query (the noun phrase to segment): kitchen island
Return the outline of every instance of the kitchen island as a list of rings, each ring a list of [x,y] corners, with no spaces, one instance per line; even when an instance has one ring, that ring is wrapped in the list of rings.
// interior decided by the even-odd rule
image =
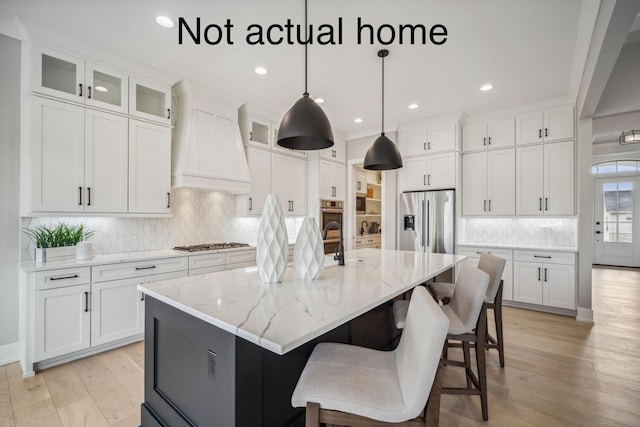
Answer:
[[[299,280],[291,265],[281,284],[263,284],[255,267],[140,285],[138,289],[145,293],[145,402],[141,405],[143,427],[160,425],[181,426],[201,425],[220,426],[261,426],[304,425],[303,409],[291,407],[290,398],[298,378],[314,346],[321,341],[347,342],[377,348],[394,334],[388,307],[390,301],[416,286],[450,269],[463,260],[465,256],[420,253],[390,250],[362,249],[345,253],[345,266],[326,265],[319,279],[312,281]]]

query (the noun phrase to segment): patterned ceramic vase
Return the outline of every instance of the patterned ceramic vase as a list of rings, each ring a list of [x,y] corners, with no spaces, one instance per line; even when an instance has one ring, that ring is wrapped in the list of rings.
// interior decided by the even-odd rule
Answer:
[[[274,194],[269,194],[266,199],[263,211],[258,228],[256,254],[257,268],[263,282],[268,283],[276,283],[281,281],[286,271],[288,254],[288,237],[284,217],[279,200],[278,196]]]
[[[324,264],[324,243],[315,218],[306,217],[303,222],[296,240],[293,257],[293,261],[296,272],[299,277],[304,280],[314,280],[319,276]]]

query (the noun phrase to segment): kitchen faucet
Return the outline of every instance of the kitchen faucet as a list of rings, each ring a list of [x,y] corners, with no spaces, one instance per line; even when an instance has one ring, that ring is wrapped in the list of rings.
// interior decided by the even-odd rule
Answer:
[[[341,267],[345,265],[344,257],[343,234],[343,230],[341,225],[334,221],[330,221],[325,227],[323,233],[323,240],[327,240],[327,235],[328,229],[335,225],[339,231],[339,245],[333,260],[338,260]]]
[[[365,230],[364,225],[365,223],[368,229],[369,225],[367,221],[365,220],[363,220],[361,224],[360,234],[363,235],[366,229]]]

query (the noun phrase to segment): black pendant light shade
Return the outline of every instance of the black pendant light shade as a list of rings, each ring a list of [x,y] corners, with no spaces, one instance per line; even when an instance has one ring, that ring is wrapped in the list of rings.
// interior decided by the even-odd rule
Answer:
[[[277,140],[278,145],[286,148],[298,150],[316,150],[328,148],[334,145],[334,141],[332,129],[328,119],[321,107],[313,100],[309,96],[307,89],[307,78],[308,74],[307,63],[307,48],[308,44],[307,31],[307,0],[305,0],[305,89],[303,95],[289,110],[284,116],[281,122],[278,133]]]
[[[382,58],[382,129],[381,134],[367,151],[365,156],[363,165],[364,169],[373,170],[391,170],[401,168],[403,164],[401,155],[397,145],[386,136],[384,132],[384,58],[389,54],[388,50],[385,49],[378,51],[378,56]]]
[[[305,93],[289,110],[284,116],[280,125],[277,138],[277,144],[283,147],[299,150],[316,150],[331,147],[334,143],[333,133],[329,121],[321,107]]]

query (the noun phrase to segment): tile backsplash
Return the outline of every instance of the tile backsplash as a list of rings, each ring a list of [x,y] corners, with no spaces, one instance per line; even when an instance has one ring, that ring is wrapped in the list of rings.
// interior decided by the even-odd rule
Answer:
[[[577,247],[577,218],[544,218],[464,218],[460,219],[459,243],[510,244],[562,247]]]
[[[235,196],[229,194],[209,192],[190,189],[173,189],[172,194],[172,218],[79,217],[44,217],[22,218],[22,228],[34,228],[40,225],[54,225],[61,222],[73,225],[84,224],[97,233],[88,240],[93,241],[96,254],[114,253],[136,251],[166,249],[179,245],[190,245],[202,243],[225,242],[231,241],[255,244],[259,221],[259,217],[236,218]],[[23,234],[21,238],[21,260],[33,259],[34,254],[34,244]],[[303,218],[286,218],[288,236],[290,241],[295,239],[302,223]]]

